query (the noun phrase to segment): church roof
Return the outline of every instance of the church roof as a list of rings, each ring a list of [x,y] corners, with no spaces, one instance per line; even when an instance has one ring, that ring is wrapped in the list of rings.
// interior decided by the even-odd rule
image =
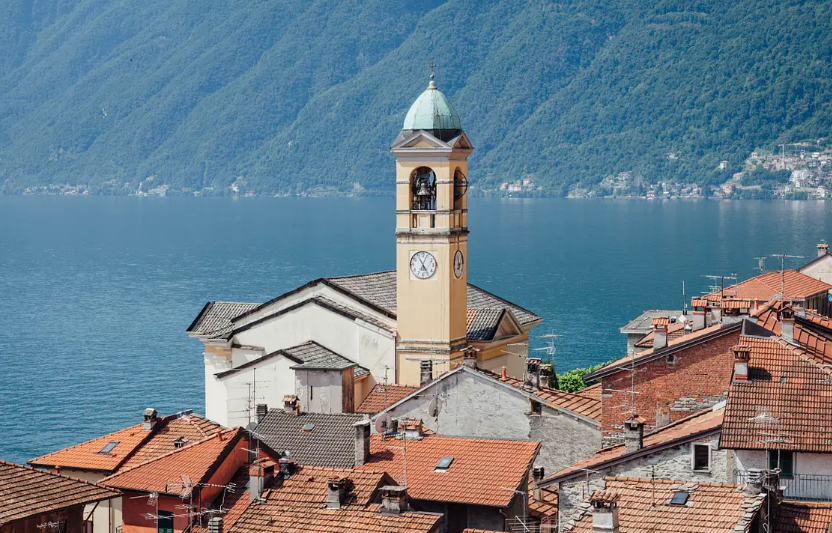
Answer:
[[[370,373],[368,369],[313,341],[309,341],[305,343],[284,349],[280,349],[247,362],[232,369],[215,374],[215,377],[221,379],[274,357],[283,356],[297,364],[291,368],[304,370],[317,369],[341,369],[355,366],[354,376],[359,378]]]
[[[205,304],[205,305],[191,325],[185,331],[198,336],[219,337],[226,333],[230,332],[232,328],[232,319],[247,312],[252,310],[261,304],[254,303],[213,301]]]
[[[432,75],[427,89],[414,102],[407,113],[402,130],[458,130],[462,128],[460,117],[443,93],[437,89]]]

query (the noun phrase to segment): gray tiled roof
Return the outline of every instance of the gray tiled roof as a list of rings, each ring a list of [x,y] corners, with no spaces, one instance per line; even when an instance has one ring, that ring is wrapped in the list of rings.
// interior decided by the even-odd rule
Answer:
[[[355,319],[358,319],[390,332],[395,332],[395,328],[394,328],[378,319],[365,313],[362,313],[352,308],[345,306],[325,297],[314,297],[318,300],[325,303],[330,306]]]
[[[355,371],[357,376],[360,367],[354,362],[328,349],[313,341],[311,341],[301,345],[286,349],[283,351],[303,361],[303,363],[289,367],[292,369],[298,370],[325,369],[340,370],[354,366],[356,367]]]
[[[231,320],[236,317],[253,309],[261,304],[251,303],[214,301],[206,304],[197,318],[186,331],[202,336],[219,337],[231,330]]]
[[[353,468],[355,460],[354,424],[364,419],[364,414],[336,414],[302,413],[298,416],[292,413],[287,413],[280,409],[272,409],[255,430],[268,447],[278,452],[289,451],[292,458],[300,465],[345,468]],[[306,431],[302,428],[308,424],[312,425],[311,430]]]
[[[375,305],[395,313],[396,309],[396,271],[385,271],[370,274],[330,278],[326,278],[327,281]],[[469,283],[467,290],[467,309],[502,308],[509,308],[522,326],[540,319],[537,315],[529,311]]]
[[[489,340],[493,339],[501,319],[506,308],[502,307],[500,308],[482,308],[469,310],[469,315],[472,318],[468,321],[467,334],[469,340],[474,341]]]

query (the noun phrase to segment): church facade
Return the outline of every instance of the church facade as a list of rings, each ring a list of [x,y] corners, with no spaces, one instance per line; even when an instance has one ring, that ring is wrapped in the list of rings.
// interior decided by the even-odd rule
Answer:
[[[465,358],[476,359],[477,367],[498,372],[505,366],[508,375],[521,378],[525,367],[529,330],[542,320],[533,313],[467,282],[468,250],[467,160],[473,149],[457,114],[431,78],[430,84],[409,109],[401,132],[390,148],[396,159],[396,270],[344,277],[319,278],[264,303],[208,302],[186,331],[204,344],[206,416],[226,426],[245,425],[256,418],[257,405],[281,406],[285,395],[295,395],[304,411],[330,413],[353,412],[377,382],[419,386],[462,364]]]

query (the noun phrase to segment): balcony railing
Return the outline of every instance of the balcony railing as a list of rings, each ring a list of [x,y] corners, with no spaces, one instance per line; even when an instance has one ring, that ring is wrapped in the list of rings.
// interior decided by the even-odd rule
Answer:
[[[832,501],[832,475],[800,474],[785,475],[781,474],[779,484],[783,489],[785,499],[793,500],[814,501]],[[734,483],[745,485],[749,478],[748,472],[735,470],[734,473]]]

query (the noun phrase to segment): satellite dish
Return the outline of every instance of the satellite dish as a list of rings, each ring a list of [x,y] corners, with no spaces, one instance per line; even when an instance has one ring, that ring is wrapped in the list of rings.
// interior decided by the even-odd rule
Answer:
[[[383,433],[387,432],[391,428],[392,418],[389,413],[384,413],[377,418],[374,428],[377,433]]]
[[[438,402],[436,397],[434,397],[429,403],[428,408],[428,412],[431,417],[435,417],[437,415],[438,411]]]

